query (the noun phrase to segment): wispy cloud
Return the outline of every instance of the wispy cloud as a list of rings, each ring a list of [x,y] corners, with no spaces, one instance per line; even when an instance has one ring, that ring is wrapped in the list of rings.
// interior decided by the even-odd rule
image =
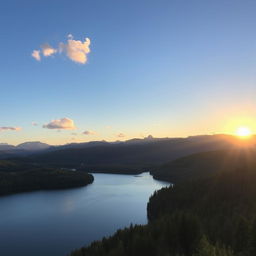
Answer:
[[[94,131],[91,131],[87,130],[85,131],[81,134],[88,135],[94,135],[98,134]]]
[[[31,55],[32,57],[38,61],[42,60],[41,59],[40,52],[40,50],[33,50],[32,54]]]
[[[9,131],[7,130],[12,131],[19,131],[23,128],[19,127],[0,127],[0,132],[3,131]]]
[[[68,37],[67,42],[64,43],[62,42],[59,43],[57,48],[52,47],[52,46],[47,43],[46,43],[41,46],[41,51],[39,50],[33,50],[32,55],[32,57],[38,61],[42,60],[41,59],[41,53],[43,57],[47,57],[55,55],[57,53],[61,54],[65,54],[69,59],[73,61],[81,64],[85,64],[87,61],[87,56],[90,52],[90,46],[91,42],[89,38],[85,38],[84,41],[79,40],[75,40],[71,34],[69,34]]]
[[[64,118],[53,120],[47,124],[42,126],[44,127],[42,128],[53,129],[60,129],[58,130],[62,129],[67,130],[76,129],[75,125],[73,120],[65,117],[66,118]]]
[[[121,138],[126,137],[126,135],[122,133],[118,133],[120,134],[117,134],[117,137]]]

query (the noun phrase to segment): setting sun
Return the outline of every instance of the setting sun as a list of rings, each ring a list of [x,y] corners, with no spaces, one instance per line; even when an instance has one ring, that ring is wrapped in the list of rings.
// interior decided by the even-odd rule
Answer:
[[[252,134],[251,130],[247,127],[239,127],[236,131],[236,135],[240,137],[248,137]]]

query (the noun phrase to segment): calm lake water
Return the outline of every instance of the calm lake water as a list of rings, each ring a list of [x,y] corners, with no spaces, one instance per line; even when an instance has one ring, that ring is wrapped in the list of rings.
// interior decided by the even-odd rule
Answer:
[[[65,256],[75,248],[79,248],[93,241],[112,234],[118,229],[132,224],[144,224],[147,222],[146,211],[146,205],[151,194],[156,190],[168,185],[168,183],[154,180],[147,172],[137,176],[129,175],[97,174],[93,174],[95,179],[93,184],[81,188],[53,191],[42,191],[26,193],[0,197],[0,256]]]

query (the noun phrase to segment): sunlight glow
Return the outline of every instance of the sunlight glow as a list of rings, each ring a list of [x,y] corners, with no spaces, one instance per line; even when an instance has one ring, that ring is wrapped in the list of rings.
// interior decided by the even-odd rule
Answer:
[[[251,130],[247,127],[240,127],[236,130],[236,134],[237,136],[245,138],[251,136],[252,134]]]

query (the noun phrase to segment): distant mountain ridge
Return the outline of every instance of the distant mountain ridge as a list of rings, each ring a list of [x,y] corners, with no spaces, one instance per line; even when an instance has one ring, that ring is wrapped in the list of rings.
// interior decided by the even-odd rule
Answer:
[[[61,146],[54,146],[31,155],[23,160],[31,163],[56,167],[78,168],[78,169],[90,172],[123,173],[132,174],[155,169],[164,164],[175,159],[197,153],[218,150],[228,150],[242,146],[248,146],[246,140],[242,140],[234,136],[228,135],[204,135],[200,136],[193,136],[185,138],[157,138],[135,139],[122,142],[108,142],[104,141],[72,144]],[[255,142],[255,136],[249,141]],[[255,147],[253,143],[249,146]]]
[[[31,142],[23,143],[10,150],[0,150],[0,158],[14,158],[18,156],[25,156],[24,161],[52,166],[63,167],[81,168],[86,171],[118,173],[138,173],[145,170],[150,170],[175,159],[192,154],[209,151],[218,150],[227,150],[246,146],[255,147],[256,137],[253,136],[248,140],[239,139],[238,137],[230,135],[219,134],[217,135],[206,135],[192,136],[185,138],[153,138],[152,136],[142,139],[133,139],[125,141],[117,141],[113,142],[101,141],[96,141],[81,143],[75,143],[59,146],[51,146],[47,144],[39,142]],[[6,145],[1,145],[5,147]]]
[[[12,150],[28,150],[32,151],[37,150],[42,150],[50,148],[51,146],[45,143],[44,143],[37,141],[34,141],[30,142],[26,142],[16,145],[18,146],[11,145],[7,143],[0,143],[0,151],[5,150],[9,151]]]
[[[63,145],[51,145],[38,141],[34,141],[26,142],[16,145],[18,146],[11,145],[7,143],[0,143],[0,156],[1,158],[1,153],[7,153],[12,154],[16,152],[18,155],[20,150],[25,151],[36,151],[45,150],[52,151],[65,149],[76,148],[86,148],[90,147],[101,146],[117,144],[138,144],[150,142],[155,141],[170,139],[171,138],[155,138],[151,135],[149,135],[149,136],[142,139],[138,138],[131,139],[126,141],[119,141],[109,142],[104,140],[100,141],[95,141],[76,143],[71,143]]]
[[[26,156],[32,153],[40,152],[46,150],[50,149],[51,146],[45,143],[44,143],[37,141],[33,141],[31,142],[25,142],[20,144],[16,146],[5,143],[0,143],[0,159],[2,159],[14,157],[19,156]]]
[[[7,143],[0,143],[0,150],[11,150],[15,149],[15,146],[11,145]]]
[[[16,146],[17,149],[28,150],[34,151],[35,150],[44,150],[50,148],[50,145],[37,141],[33,141],[35,142],[25,142],[20,144]]]

